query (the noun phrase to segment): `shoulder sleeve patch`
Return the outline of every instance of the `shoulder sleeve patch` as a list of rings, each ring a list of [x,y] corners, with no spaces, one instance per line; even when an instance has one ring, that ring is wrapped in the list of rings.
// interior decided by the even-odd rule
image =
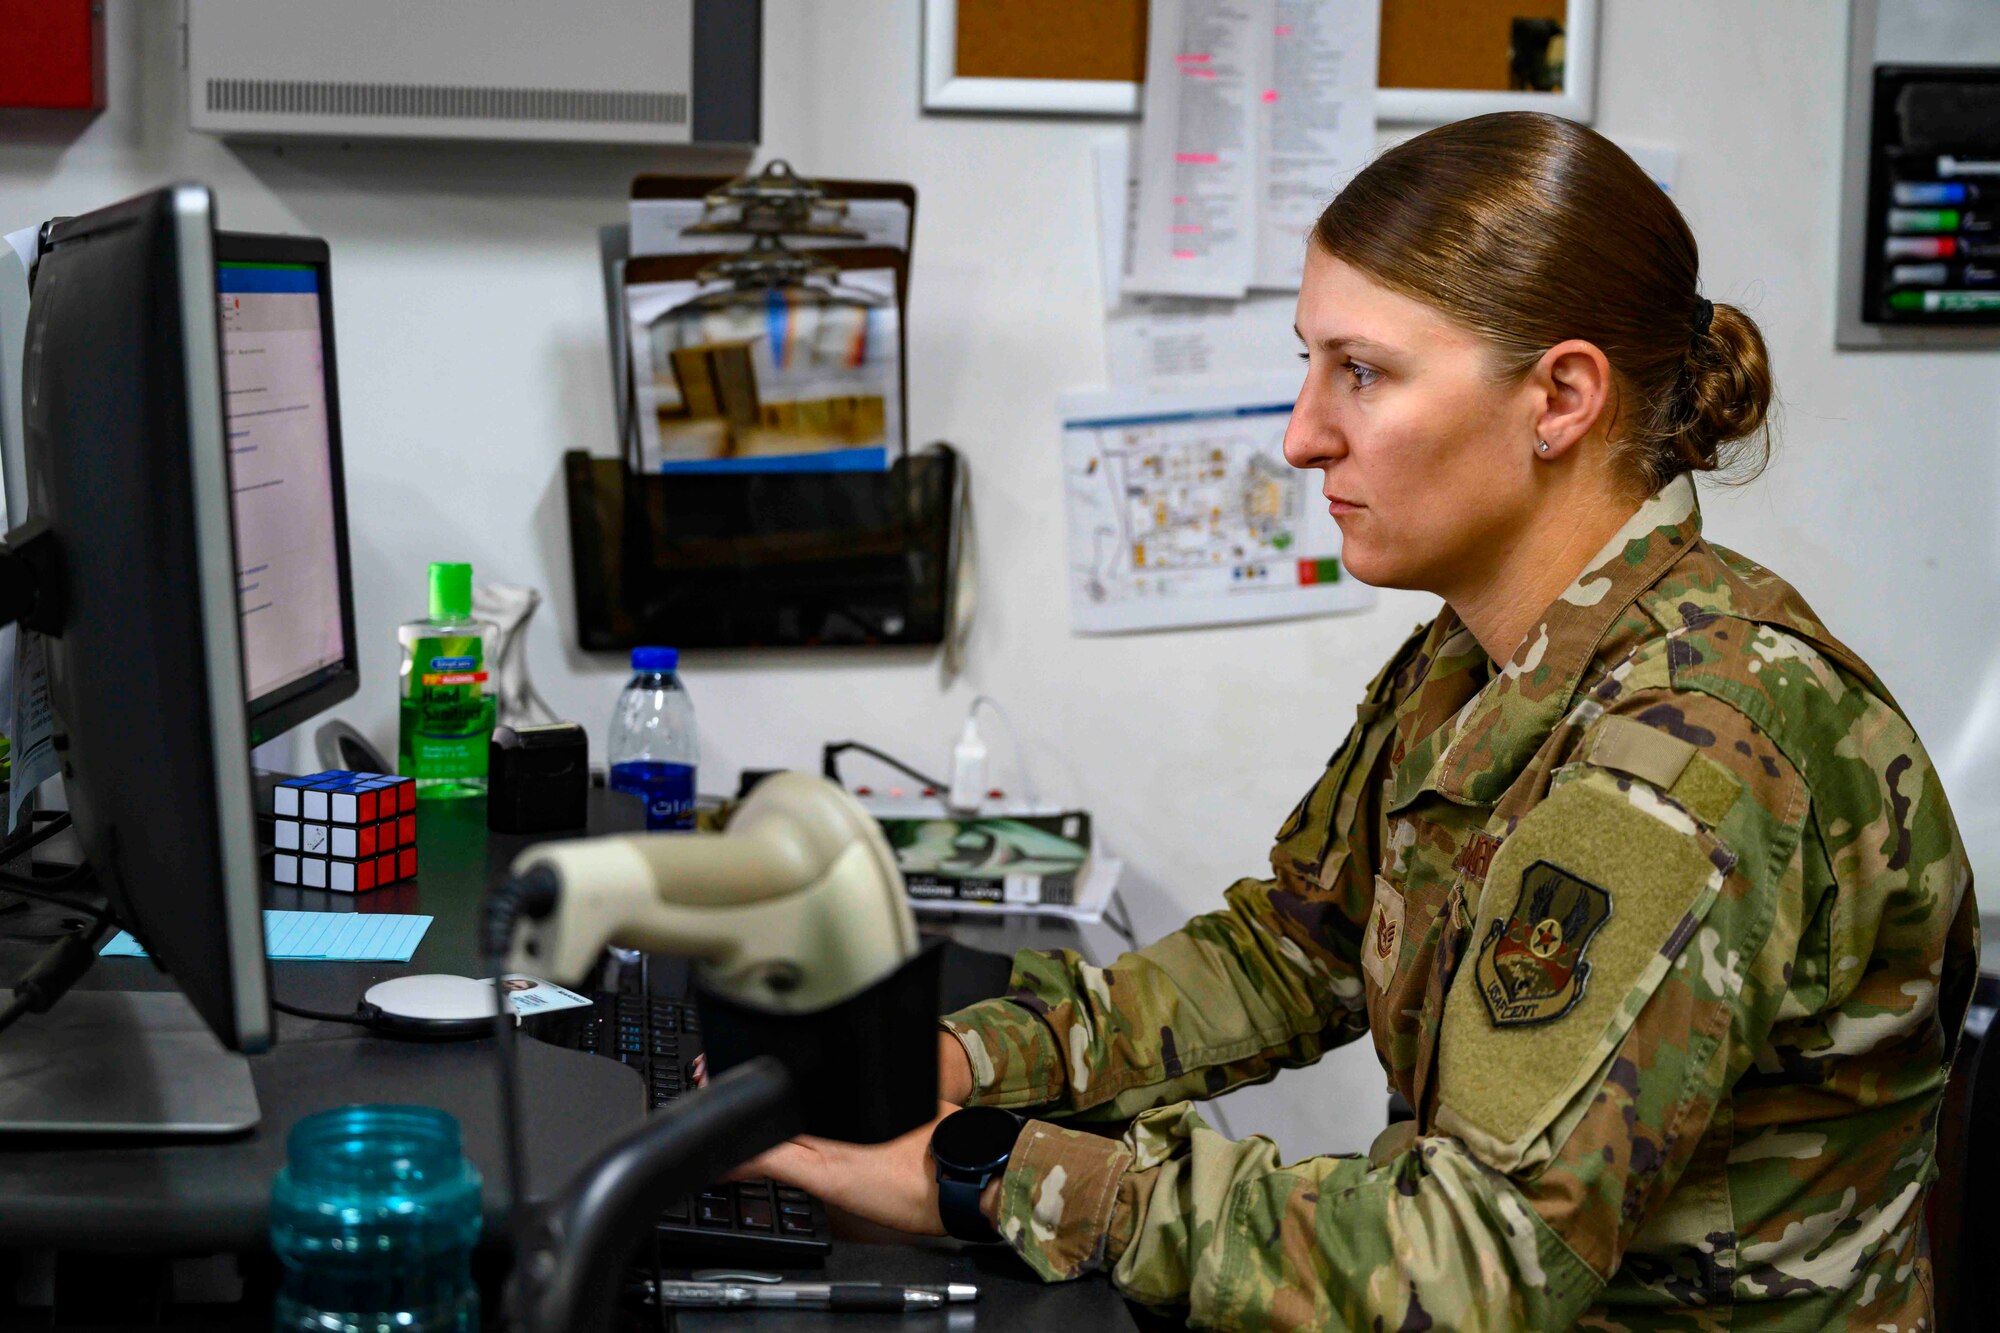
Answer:
[[[1734,859],[1719,841],[1652,787],[1599,770],[1560,786],[1523,819],[1492,860],[1464,960],[1447,995],[1439,1039],[1439,1128],[1457,1136],[1492,1166],[1509,1171],[1536,1156],[1536,1144],[1576,1095],[1592,1084],[1711,906]]]

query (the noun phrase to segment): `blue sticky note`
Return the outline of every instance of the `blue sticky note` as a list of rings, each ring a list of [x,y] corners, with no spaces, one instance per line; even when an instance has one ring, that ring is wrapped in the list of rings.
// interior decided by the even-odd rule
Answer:
[[[370,961],[409,962],[433,919],[428,915],[319,912],[289,910],[265,910],[266,956],[276,960]],[[121,931],[99,952],[101,957],[143,957],[147,954],[130,933]]]

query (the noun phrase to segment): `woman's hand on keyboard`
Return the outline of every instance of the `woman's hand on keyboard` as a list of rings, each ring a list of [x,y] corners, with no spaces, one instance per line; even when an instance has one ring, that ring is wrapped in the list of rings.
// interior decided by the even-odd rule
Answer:
[[[829,1205],[883,1226],[922,1235],[944,1235],[938,1212],[936,1171],[929,1151],[935,1120],[888,1142],[866,1146],[804,1135],[781,1144],[731,1172],[731,1179],[767,1178],[811,1193]],[[939,1102],[937,1120],[960,1109],[954,1104]]]

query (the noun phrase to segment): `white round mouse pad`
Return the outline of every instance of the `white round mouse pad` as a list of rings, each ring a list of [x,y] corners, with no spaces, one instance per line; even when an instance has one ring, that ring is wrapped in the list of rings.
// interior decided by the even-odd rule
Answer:
[[[421,974],[395,978],[377,983],[365,992],[364,1000],[389,1015],[414,1019],[447,1020],[490,1019],[495,1012],[494,989],[480,980],[452,974]]]

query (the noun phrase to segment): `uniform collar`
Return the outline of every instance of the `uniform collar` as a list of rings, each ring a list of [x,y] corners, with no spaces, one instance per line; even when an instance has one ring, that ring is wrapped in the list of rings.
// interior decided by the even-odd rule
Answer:
[[[1683,474],[1649,497],[1538,619],[1513,654],[1435,733],[1418,743],[1401,746],[1392,778],[1391,808],[1399,808],[1427,788],[1462,804],[1490,804],[1502,795],[1571,706],[1572,698],[1608,631],[1633,602],[1700,539],[1701,517],[1692,478]],[[1456,616],[1447,608],[1443,614],[1456,629]]]

